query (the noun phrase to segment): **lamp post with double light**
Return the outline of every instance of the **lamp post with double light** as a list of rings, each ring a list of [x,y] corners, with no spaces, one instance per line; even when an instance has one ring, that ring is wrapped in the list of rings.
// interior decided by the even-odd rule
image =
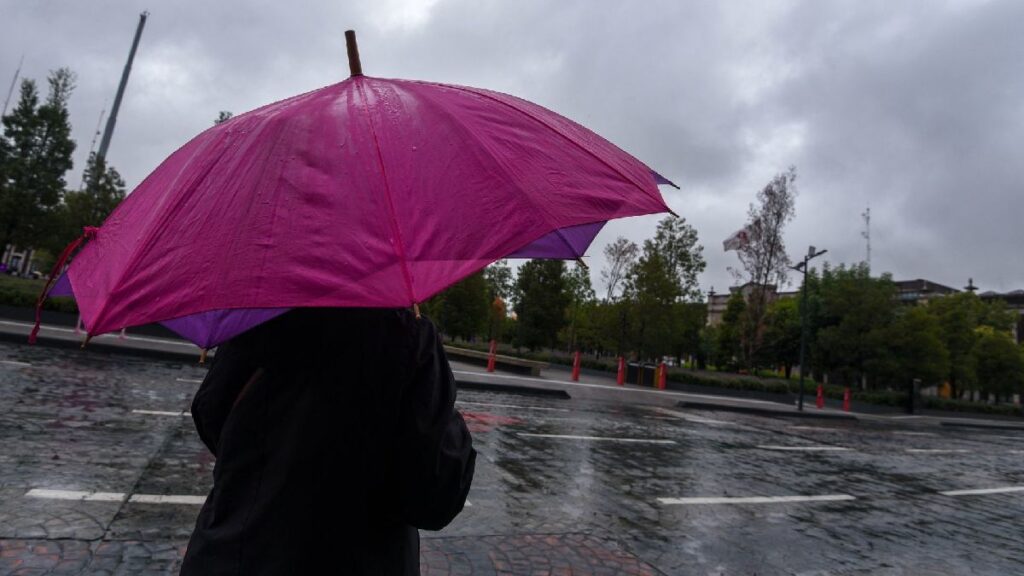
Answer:
[[[814,258],[825,254],[827,250],[816,251],[815,246],[810,246],[807,253],[801,262],[790,268],[803,274],[803,278],[801,292],[801,330],[799,364],[800,368],[798,406],[798,411],[803,411],[804,398],[805,360],[806,356],[807,318],[807,289],[806,278],[808,267],[808,262]]]

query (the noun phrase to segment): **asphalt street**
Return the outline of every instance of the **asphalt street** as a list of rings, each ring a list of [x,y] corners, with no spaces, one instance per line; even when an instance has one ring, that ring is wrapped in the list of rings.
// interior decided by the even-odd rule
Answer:
[[[567,385],[571,399],[462,390],[458,406],[469,421],[480,456],[467,508],[447,529],[423,534],[422,561],[424,574],[1024,574],[1024,431],[943,427],[929,418],[796,419],[680,408],[672,395]],[[0,343],[0,574],[175,574],[199,507],[209,487],[214,461],[197,438],[186,410],[205,369],[192,362],[162,361],[103,353]],[[482,378],[473,367],[454,365],[457,375]]]

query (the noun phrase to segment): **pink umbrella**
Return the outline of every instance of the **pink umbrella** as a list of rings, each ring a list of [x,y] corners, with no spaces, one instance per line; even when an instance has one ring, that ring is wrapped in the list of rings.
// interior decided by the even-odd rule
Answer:
[[[361,75],[353,35],[348,33],[352,74],[347,80],[242,114],[204,131],[167,158],[93,232],[69,268],[62,291],[73,293],[89,335],[160,321],[205,349],[293,307],[411,307],[500,258],[511,257],[580,257],[606,220],[669,211],[656,186],[662,179],[641,162],[585,128],[542,107],[508,95],[482,89],[416,81],[379,79]]]

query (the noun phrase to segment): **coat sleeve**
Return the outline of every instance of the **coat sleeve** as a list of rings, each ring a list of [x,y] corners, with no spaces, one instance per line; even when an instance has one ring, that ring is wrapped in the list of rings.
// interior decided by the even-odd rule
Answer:
[[[216,456],[221,432],[231,410],[246,384],[257,375],[258,367],[250,350],[244,343],[233,340],[221,345],[217,350],[207,374],[195,395],[191,407],[192,417],[200,438],[210,451]]]
[[[438,531],[452,521],[463,508],[474,473],[476,455],[470,434],[462,417],[454,408],[456,393],[455,381],[436,330],[428,319],[417,320],[418,333],[415,343],[415,368],[412,381],[402,400],[399,463],[403,520],[415,527]]]

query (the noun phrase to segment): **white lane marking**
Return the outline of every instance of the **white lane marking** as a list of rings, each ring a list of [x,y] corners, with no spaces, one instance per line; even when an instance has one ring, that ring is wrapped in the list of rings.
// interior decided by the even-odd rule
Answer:
[[[902,416],[891,416],[887,418],[895,420],[912,419],[919,419],[923,417],[924,416],[914,415],[906,415]]]
[[[715,400],[721,400],[721,396],[706,395],[675,392],[671,391],[618,386],[554,380],[520,376],[504,375],[494,375],[484,372],[480,372],[453,370],[453,374],[458,374],[489,378],[510,379],[528,381],[560,386],[570,386],[599,389],[646,393],[684,398],[699,398]],[[749,399],[742,399],[742,403],[754,403],[775,406],[781,406],[777,402]]]
[[[13,366],[26,367],[32,366],[30,365],[32,364],[24,362],[7,360],[0,360],[0,364],[4,364]]]
[[[675,440],[663,439],[649,439],[629,438],[607,437],[584,436],[574,435],[540,434],[528,433],[517,433],[521,437],[543,438],[577,440],[606,441],[616,442],[635,443],[668,444],[675,444]]]
[[[196,379],[180,378],[176,378],[177,383],[178,382],[195,383],[202,383],[203,381],[204,380]]]
[[[669,415],[675,418],[695,423],[715,425],[730,425],[734,426],[738,424],[732,422],[724,421],[694,416],[681,412],[660,407],[653,408],[657,412]]]
[[[846,447],[830,446],[788,446],[766,445],[758,445],[757,448],[769,450],[788,451],[848,451],[852,449]]]
[[[797,430],[814,431],[833,432],[837,432],[838,430],[830,428],[810,426],[798,425],[789,426],[790,429]]]
[[[1003,487],[983,489],[974,489],[947,491],[939,492],[940,494],[948,496],[981,495],[1024,492],[1024,486],[1006,486],[1008,487]]]
[[[666,505],[695,505],[718,504],[761,504],[784,503],[813,502],[845,501],[856,500],[854,496],[843,494],[832,494],[830,495],[790,496],[760,497],[699,497],[677,498],[658,498],[660,503]]]
[[[84,491],[58,490],[44,489],[31,489],[25,495],[26,497],[63,500],[88,501],[121,502],[124,498],[126,494],[120,493],[98,492]]]
[[[158,495],[134,494],[129,498],[129,502],[134,503],[163,504],[173,504],[202,505],[205,501],[207,496],[179,495]]]
[[[1010,453],[1015,454],[1024,454],[1024,450],[1019,450],[1015,449],[1013,450],[1009,450]]]
[[[933,437],[938,436],[937,434],[928,432],[900,431],[892,431],[892,434],[897,435],[910,436],[914,436]]]
[[[936,454],[951,453],[966,453],[970,450],[962,449],[906,449],[905,452],[910,453],[932,453]]]
[[[455,404],[466,405],[481,406],[507,408],[542,411],[571,412],[568,409],[532,406],[526,406],[507,404],[488,403],[457,400]]]
[[[176,416],[191,416],[190,412],[180,411],[164,411],[152,410],[136,409],[131,411],[133,413],[147,415]]]
[[[127,335],[122,338],[130,341],[136,341],[186,347],[195,349],[198,347],[193,343],[168,339],[150,338]],[[43,325],[42,328],[46,330],[68,333],[75,333],[75,329],[57,327],[50,325]],[[34,327],[34,324],[8,321],[0,321],[0,324],[30,328]],[[121,338],[118,333],[104,333],[94,338]]]

